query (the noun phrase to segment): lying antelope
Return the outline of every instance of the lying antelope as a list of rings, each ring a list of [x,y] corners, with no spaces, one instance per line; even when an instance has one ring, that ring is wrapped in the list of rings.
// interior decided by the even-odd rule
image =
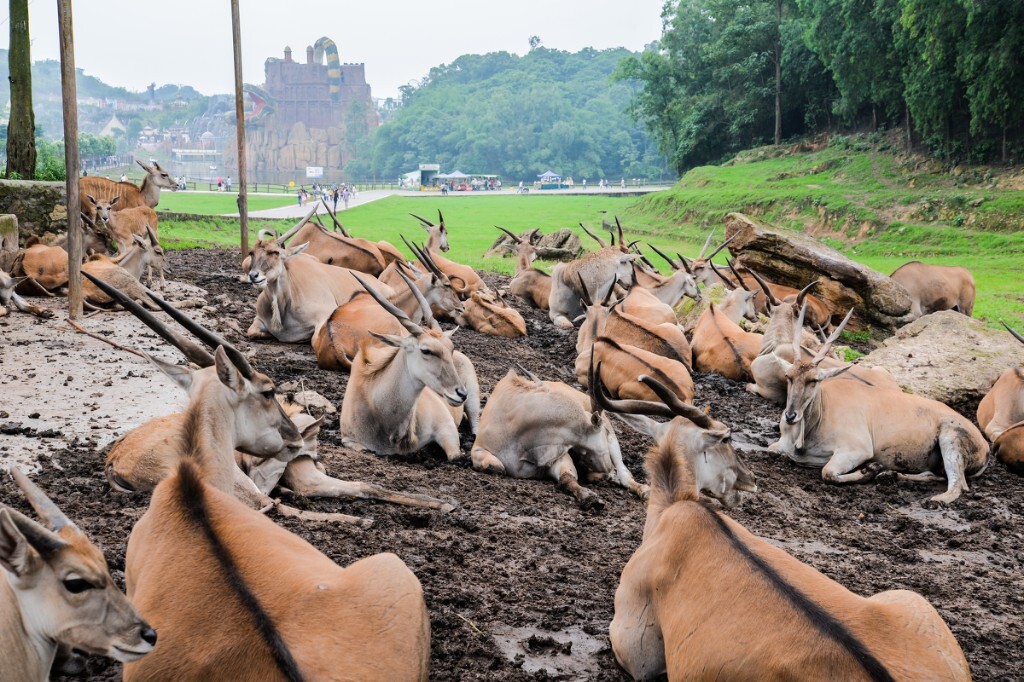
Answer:
[[[632,262],[636,255],[624,253],[616,247],[609,246],[568,263],[558,263],[552,270],[552,285],[549,301],[549,317],[556,326],[566,330],[574,328],[574,321],[584,314],[585,297],[589,296],[596,300],[604,299],[612,292],[617,284],[627,288],[632,281],[633,275]]]
[[[47,291],[55,291],[68,284],[68,254],[61,246],[46,245],[40,242],[37,237],[32,236],[26,241],[26,245],[13,274],[25,276]],[[29,292],[28,288],[23,284],[22,291]]]
[[[25,277],[14,278],[0,269],[0,317],[6,316],[11,308],[43,318],[50,318],[54,316],[54,311],[26,302],[15,290],[18,285]]]
[[[368,293],[364,292],[355,295],[352,299],[338,307],[313,336],[312,343],[318,366],[324,369],[349,369],[362,341],[371,339],[371,331],[380,334],[403,334],[403,328],[396,318],[379,305]],[[464,306],[446,276],[432,273],[420,275],[414,282],[405,273],[401,265],[393,264],[388,268],[394,268],[401,284],[390,301],[418,325],[437,310],[449,315],[459,315],[464,310]]]
[[[928,265],[917,261],[913,261],[901,266],[889,276],[905,288],[910,295],[912,303],[910,315],[910,319],[915,319],[933,312],[944,310],[954,310],[968,316],[972,316],[976,289],[973,277],[966,268],[958,267]]]
[[[750,371],[753,382],[746,385],[747,391],[761,396],[779,405],[785,405],[787,393],[787,380],[782,361],[792,363],[798,352],[802,361],[810,361],[819,348],[807,348],[797,334],[803,327],[803,317],[808,309],[805,293],[817,284],[816,280],[811,283],[791,302],[778,302],[771,308],[771,321],[763,336],[759,355],[751,362]],[[853,379],[875,387],[902,390],[894,377],[884,369],[856,365],[836,379]],[[827,369],[843,366],[844,362],[830,355],[821,360],[820,366]],[[795,312],[799,306],[800,314]]]
[[[958,643],[935,609],[921,595],[905,590],[886,591],[864,599],[699,501],[695,474],[705,448],[699,429],[694,435],[671,446],[663,439],[648,453],[646,467],[651,490],[642,542],[624,568],[616,592],[609,637],[617,662],[635,680],[651,680],[667,674],[669,680],[712,679],[971,680],[968,664]],[[704,440],[715,433],[704,430]]]
[[[548,310],[551,287],[551,276],[533,266],[533,262],[537,258],[536,243],[540,237],[539,230],[531,230],[528,239],[523,239],[502,227],[496,226],[500,230],[509,235],[517,246],[517,260],[515,274],[509,285],[509,293],[522,299],[532,306],[544,310]]]
[[[480,427],[471,452],[471,460],[475,469],[522,478],[552,478],[585,509],[604,507],[597,494],[579,485],[579,469],[583,472],[587,481],[610,480],[646,499],[647,487],[636,482],[623,462],[618,441],[608,419],[588,396],[560,382],[543,381],[527,371],[524,379],[511,369],[494,389],[481,416]]]
[[[42,522],[37,522],[4,504],[0,504],[0,641],[4,653],[0,661],[0,678],[20,682],[47,681],[59,648],[80,650],[87,653],[107,656],[123,663],[134,662],[152,651],[157,641],[157,633],[139,614],[112,579],[104,555],[72,521],[15,465],[10,473]]]
[[[979,425],[990,441],[995,442],[1001,434],[1015,424],[1024,420],[1024,367],[1014,367],[1005,370],[979,404],[976,416]],[[1002,324],[1012,336],[1024,344],[1024,338],[1003,322]]]
[[[1006,466],[1008,470],[1019,476],[1024,476],[1024,421],[1020,421],[1001,432],[999,436],[994,439],[990,454]]]
[[[147,289],[142,284],[140,280],[147,267],[163,272],[165,268],[165,254],[151,228],[147,228],[147,237],[133,236],[133,246],[115,260],[104,256],[94,256],[82,265],[82,272],[100,279],[129,296],[132,300],[145,304],[153,309],[157,309],[147,295]],[[83,293],[86,301],[93,305],[108,305],[112,303],[112,298],[91,284],[91,278],[83,283]]]
[[[725,302],[717,306],[713,303],[702,313],[695,324],[691,338],[693,357],[693,368],[699,371],[714,372],[733,380],[738,381],[750,376],[750,365],[760,352],[761,335],[747,332],[738,326],[740,318],[757,319],[753,303],[754,292],[740,288],[730,289]]]
[[[374,247],[367,249],[372,252],[374,248],[379,252],[385,266],[389,265],[395,262],[405,262],[405,257],[395,246],[384,240],[380,240],[376,242],[370,242]],[[348,239],[354,239],[338,219],[334,211],[328,206],[326,202],[321,201],[321,205],[323,206],[333,222],[335,231],[340,232],[342,236]],[[364,240],[359,240],[356,244],[362,244]]]
[[[375,243],[368,240],[333,234],[321,226],[307,221],[304,226],[297,231],[291,239],[294,244],[309,243],[307,254],[316,258],[323,263],[342,267],[376,276],[380,275],[387,264],[379,246]]]
[[[465,302],[464,309],[455,319],[460,326],[467,326],[481,333],[499,337],[515,338],[527,335],[526,322],[518,311],[506,302],[499,292],[488,292],[474,291]]]
[[[708,255],[706,255],[714,235],[715,230],[712,230],[698,256],[690,262],[688,268],[695,281],[699,284],[703,284],[706,289],[716,284],[728,282],[726,278],[712,266],[712,259],[730,244],[733,238],[729,238]],[[685,264],[685,258],[679,257]]]
[[[828,368],[821,366],[829,350],[849,320],[850,313],[811,359],[791,363],[779,358],[787,377],[787,398],[780,424],[781,438],[769,449],[782,453],[800,465],[822,467],[822,478],[830,483],[842,484],[871,481],[882,469],[909,474],[903,478],[918,481],[947,480],[947,491],[930,499],[940,503],[952,503],[968,488],[967,477],[979,476],[987,466],[988,445],[977,427],[949,407],[937,401],[856,381],[829,381],[852,368],[849,364]]]
[[[468,418],[472,434],[476,434],[480,413],[479,388],[474,368],[468,358],[455,351],[451,338],[456,329],[444,333],[431,315],[427,320],[428,329],[416,324],[402,311],[367,286],[367,291],[381,306],[395,317],[408,335],[370,333],[375,339],[362,341],[351,367],[351,374],[341,406],[340,428],[343,445],[371,451],[379,455],[412,453],[434,442],[441,447],[450,461],[461,455],[458,428],[464,417]]]
[[[126,580],[129,595],[160,632],[160,646],[149,656],[124,668],[126,682],[175,679],[322,680],[378,679],[383,680],[427,680],[430,643],[429,622],[420,582],[395,554],[376,554],[342,568],[304,541],[206,481],[217,476],[207,466],[221,456],[210,450],[201,411],[190,408],[179,448],[182,460],[174,474],[157,485],[148,509],[133,529],[127,545]]]
[[[348,301],[362,289],[352,275],[354,271],[325,264],[303,253],[309,245],[305,243],[292,247],[282,247],[281,240],[266,236],[262,233],[249,255],[248,273],[249,281],[263,289],[257,298],[255,319],[247,331],[248,338],[273,338],[286,343],[298,343],[310,340],[319,326],[323,324],[340,305]],[[363,279],[385,296],[392,296],[394,291],[368,274]]]
[[[216,351],[213,355],[180,336],[118,291],[108,286],[109,294],[201,368],[197,370],[171,365],[142,354],[191,396],[188,411],[157,418],[135,428],[113,443],[107,454],[105,471],[111,486],[123,492],[147,492],[173,473],[180,461],[180,443],[193,410],[203,412],[200,435],[212,459],[207,463],[208,481],[253,506],[263,508],[270,502],[269,493],[279,482],[298,495],[312,497],[357,497],[450,511],[454,505],[424,495],[397,493],[372,484],[337,480],[326,475],[316,456],[316,437],[323,421],[285,409],[270,378],[255,371],[242,353],[158,297],[151,297],[176,321]],[[345,515],[307,513],[278,504],[278,513],[301,518],[363,522]],[[281,464],[268,483],[267,476],[276,467],[258,467],[256,462],[273,459]],[[244,462],[246,470],[263,476],[246,477],[237,466]]]
[[[439,252],[449,250],[448,241],[448,234],[441,211],[438,210],[439,224],[435,224],[415,214],[410,214],[422,223],[421,225],[428,235],[426,250],[439,268],[448,276],[459,289],[461,295],[468,296],[474,291],[486,291],[488,288],[482,279],[471,267],[457,263],[441,256]]]

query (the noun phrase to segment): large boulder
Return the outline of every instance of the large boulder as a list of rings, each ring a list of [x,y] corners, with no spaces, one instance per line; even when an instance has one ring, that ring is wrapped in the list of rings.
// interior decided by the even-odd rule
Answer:
[[[822,281],[813,294],[831,307],[836,316],[842,316],[851,307],[856,310],[850,327],[855,328],[871,325],[891,329],[907,321],[911,305],[910,296],[903,287],[885,275],[851,260],[837,251],[806,235],[782,228],[766,226],[741,213],[731,213],[726,216],[726,238],[734,238],[728,247],[742,265],[754,269],[771,281],[799,289],[816,278]]]
[[[949,404],[960,404],[980,399],[987,393],[1003,371],[1011,367],[1024,365],[1024,346],[1005,331],[989,328],[980,321],[953,311],[941,311],[924,316],[900,329],[879,348],[861,359],[864,364],[886,368],[903,388],[911,392]]]
[[[33,235],[42,236],[46,231],[65,232],[67,227],[66,191],[64,182],[53,182],[0,180],[0,214],[12,214],[17,216],[21,240]]]

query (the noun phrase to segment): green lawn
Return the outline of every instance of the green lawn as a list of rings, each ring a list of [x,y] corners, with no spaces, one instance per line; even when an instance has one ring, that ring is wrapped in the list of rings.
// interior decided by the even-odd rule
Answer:
[[[160,212],[172,212],[205,215],[219,215],[237,212],[236,193],[215,193],[175,192],[162,191],[160,197],[160,202],[156,210]],[[295,197],[256,195],[250,194],[248,200],[249,209],[252,211],[275,208],[296,203]]]
[[[969,267],[977,282],[976,316],[995,326],[1000,318],[1024,329],[1024,198],[1021,192],[996,189],[992,182],[982,188],[954,185],[949,176],[924,171],[909,175],[890,154],[827,148],[818,152],[750,160],[722,167],[694,169],[673,189],[636,199],[593,196],[506,196],[458,198],[432,197],[392,197],[351,209],[340,216],[353,236],[389,241],[405,251],[400,235],[421,242],[426,236],[409,212],[435,221],[439,207],[444,212],[452,249],[446,256],[480,269],[508,273],[514,271],[513,259],[483,259],[483,253],[499,234],[492,225],[499,224],[516,232],[535,227],[545,232],[565,227],[579,231],[585,248],[596,247],[576,226],[581,221],[593,228],[619,214],[629,239],[641,238],[668,251],[694,256],[712,226],[722,235],[722,218],[728,211],[741,210],[794,229],[811,231],[852,258],[887,274],[909,260]],[[161,222],[161,237],[176,248],[238,244],[238,220],[211,217],[210,221]],[[232,195],[168,195],[168,206],[181,198],[232,201]],[[251,227],[253,237],[262,226],[284,231],[292,222],[254,220]]]

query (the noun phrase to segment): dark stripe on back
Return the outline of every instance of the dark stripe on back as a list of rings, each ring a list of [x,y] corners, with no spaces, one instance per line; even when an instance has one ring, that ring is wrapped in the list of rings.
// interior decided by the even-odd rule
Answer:
[[[184,435],[187,455],[178,467],[178,480],[179,508],[184,518],[195,526],[208,542],[212,553],[223,571],[230,588],[251,618],[252,623],[269,649],[271,656],[282,675],[290,682],[303,682],[303,677],[296,662],[268,613],[264,610],[257,597],[249,588],[228,548],[220,540],[211,521],[204,488],[197,465],[201,460],[196,450],[197,416],[198,410],[190,409],[187,414]]]
[[[687,364],[678,353],[675,347],[671,345],[668,341],[653,331],[645,327],[638,323],[628,319],[616,309],[613,313],[626,324],[640,331],[649,337],[652,337],[664,352],[660,354],[680,362],[685,365]]]
[[[600,337],[598,340],[611,346],[620,352],[624,353],[643,365],[647,369],[649,373],[655,375],[655,378],[665,385],[682,398],[684,393],[675,380],[666,375],[661,369],[622,348],[618,343],[608,337]]]
[[[873,681],[880,682],[894,682],[894,679],[887,669],[847,627],[820,605],[791,584],[768,563],[739,539],[728,525],[716,511],[701,503],[700,505],[714,520],[718,528],[728,540],[731,546],[752,564],[793,608],[804,616],[821,634],[837,643],[857,661]]]

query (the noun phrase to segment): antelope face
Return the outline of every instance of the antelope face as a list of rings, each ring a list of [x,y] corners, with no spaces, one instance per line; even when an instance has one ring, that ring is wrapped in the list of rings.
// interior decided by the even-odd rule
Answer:
[[[458,294],[447,277],[440,277],[433,275],[431,279],[431,284],[423,296],[429,304],[432,312],[436,316],[447,316],[454,317],[464,312],[464,305]]]
[[[179,187],[176,181],[154,161],[152,166],[146,166],[139,161],[139,165],[147,172],[150,182],[152,182],[161,189],[168,189],[172,191],[178,191]]]
[[[156,234],[148,224],[146,228],[150,246],[149,252],[150,252],[148,263],[154,270],[162,271],[169,276],[170,273],[167,265],[165,252],[158,240]]]
[[[96,219],[105,222],[109,221],[110,213],[121,197],[116,196],[108,201],[97,200],[92,195],[86,195],[87,199],[94,208]]]
[[[468,390],[456,371],[453,358],[454,346],[449,337],[457,330],[446,332],[428,330],[418,336],[402,337],[400,349],[406,354],[408,368],[415,379],[438,394],[454,407],[463,404],[468,397]]]
[[[257,286],[263,286],[276,280],[285,272],[285,264],[288,259],[299,254],[309,246],[309,242],[290,248],[282,247],[275,239],[259,239],[249,255],[248,277],[251,283]]]
[[[54,532],[24,517],[18,518],[0,506],[0,564],[6,571],[6,577],[16,594],[25,622],[33,633],[91,654],[104,655],[121,662],[135,661],[151,651],[157,640],[157,633],[141,617],[112,580],[103,555],[76,526],[68,525]]]
[[[719,422],[715,422],[711,429],[694,432],[693,428],[671,430],[667,435],[673,439],[672,447],[678,452],[689,453],[698,490],[717,500],[726,508],[734,507],[742,500],[742,492],[756,493],[757,489],[756,479],[733,448],[730,428]]]
[[[302,434],[277,400],[275,385],[269,377],[257,372],[250,381],[239,376],[240,382],[235,385],[233,398],[237,449],[258,457],[275,457],[286,462],[301,453],[304,446]]]
[[[734,301],[740,312],[740,316],[751,321],[757,321],[758,318],[755,304],[756,292],[737,288],[730,291],[727,295],[730,301]]]
[[[627,288],[631,286],[634,274],[633,266],[633,262],[636,256],[632,254],[621,254],[617,256],[615,271],[615,282],[621,286]]]

